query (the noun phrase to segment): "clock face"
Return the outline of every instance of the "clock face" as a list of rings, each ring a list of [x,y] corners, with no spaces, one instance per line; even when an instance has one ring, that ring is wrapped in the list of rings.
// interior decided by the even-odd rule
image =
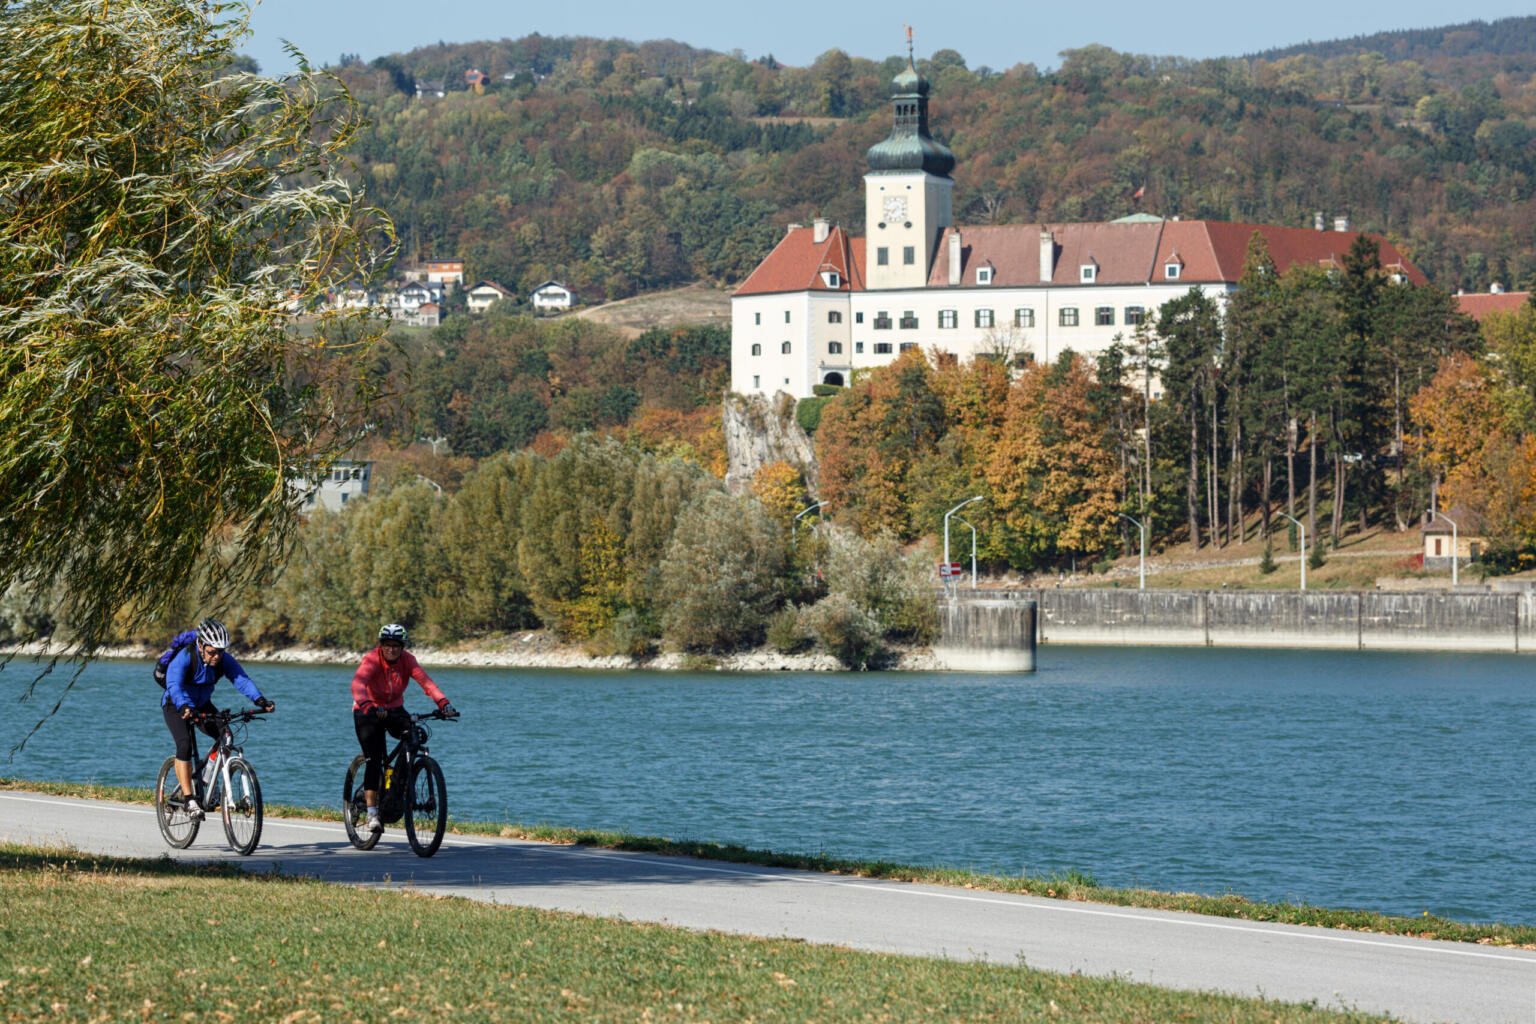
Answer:
[[[883,211],[885,218],[888,222],[899,222],[905,220],[906,210],[906,199],[901,196],[886,196],[883,202]]]

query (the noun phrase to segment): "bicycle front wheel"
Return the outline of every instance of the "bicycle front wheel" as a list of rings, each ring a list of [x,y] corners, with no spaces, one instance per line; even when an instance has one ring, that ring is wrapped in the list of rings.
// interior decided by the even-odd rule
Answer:
[[[351,843],[360,850],[370,850],[378,843],[381,833],[368,830],[366,826],[366,802],[364,792],[364,776],[367,760],[365,756],[360,754],[354,758],[345,775],[342,798],[343,819],[347,835]]]
[[[447,818],[447,801],[444,777],[439,765],[430,756],[421,756],[412,767],[405,822],[408,841],[414,852],[420,857],[430,857],[438,850],[444,835]]]
[[[242,758],[236,757],[227,764],[228,786],[222,801],[222,819],[227,839],[232,849],[242,856],[249,855],[256,849],[261,836],[264,812],[261,788],[254,768]]]
[[[175,757],[167,757],[163,763],[158,775],[155,788],[155,805],[157,822],[163,837],[172,848],[183,849],[188,847],[197,836],[201,821],[188,816],[185,809],[185,797],[182,793],[175,772]]]

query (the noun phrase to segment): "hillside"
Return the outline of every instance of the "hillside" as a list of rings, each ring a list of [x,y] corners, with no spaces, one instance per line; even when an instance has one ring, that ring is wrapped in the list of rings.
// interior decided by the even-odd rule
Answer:
[[[919,64],[933,84],[933,129],[956,152],[956,217],[963,223],[1109,219],[1138,210],[1172,216],[1308,226],[1318,211],[1392,237],[1446,290],[1531,285],[1536,215],[1529,200],[1536,175],[1536,84],[1521,69],[1536,63],[1535,18],[1313,45],[1246,58],[1203,61],[1127,55],[1098,46],[1071,51],[1050,75],[1024,64],[1000,73],[968,67],[962,54],[943,50]],[[821,215],[861,232],[864,152],[889,131],[889,83],[902,59],[870,60],[831,50],[803,69],[700,50],[681,44],[535,37],[425,49],[338,68],[373,123],[354,151],[360,178],[397,221],[405,257],[451,253],[469,260],[470,273],[523,291],[550,277],[570,283],[584,296],[616,299],[702,280],[729,286],[747,274],[790,223]],[[471,68],[490,77],[482,93],[464,86]]]

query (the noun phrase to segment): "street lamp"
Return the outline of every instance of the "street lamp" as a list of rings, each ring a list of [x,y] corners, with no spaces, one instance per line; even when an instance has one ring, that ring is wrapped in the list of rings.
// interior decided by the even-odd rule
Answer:
[[[796,541],[798,523],[801,518],[816,509],[826,505],[828,501],[822,500],[812,504],[795,515],[792,521],[792,543]]]
[[[1443,518],[1452,525],[1453,537],[1451,552],[1452,572],[1452,587],[1456,588],[1458,577],[1457,573],[1458,551],[1458,526],[1456,522],[1442,513],[1437,513],[1432,509],[1426,512],[1432,522],[1436,517]]]
[[[1118,517],[1130,521],[1138,527],[1140,540],[1139,573],[1139,589],[1145,590],[1145,561],[1146,533],[1145,526],[1135,518],[1123,513],[1118,513]]]
[[[962,501],[947,512],[944,517],[944,563],[946,567],[950,564],[949,528],[949,521],[951,516],[960,509],[971,503],[982,500],[983,496],[977,495]]]
[[[1279,512],[1279,515],[1289,520],[1297,526],[1300,532],[1300,591],[1306,591],[1306,567],[1307,555],[1305,526],[1298,520],[1287,513]]]
[[[972,534],[971,557],[971,567],[972,589],[976,589],[977,573],[977,535],[974,526],[962,516],[957,516],[958,521],[970,528]]]

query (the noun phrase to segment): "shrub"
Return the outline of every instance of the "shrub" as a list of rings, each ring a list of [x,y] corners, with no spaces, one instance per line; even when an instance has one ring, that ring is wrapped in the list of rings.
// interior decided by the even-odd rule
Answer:
[[[767,643],[780,654],[789,655],[800,653],[809,647],[815,639],[801,619],[801,610],[791,604],[769,616],[766,632]]]
[[[824,406],[829,401],[829,397],[812,397],[800,401],[797,405],[795,412],[796,422],[808,435],[814,435],[819,425]]]
[[[840,385],[826,384],[814,384],[812,388],[813,395],[820,397],[829,397],[838,394],[842,389]]]
[[[848,668],[858,670],[878,667],[888,656],[881,639],[881,627],[873,615],[861,608],[847,594],[833,594],[804,612],[805,622],[821,647]]]

